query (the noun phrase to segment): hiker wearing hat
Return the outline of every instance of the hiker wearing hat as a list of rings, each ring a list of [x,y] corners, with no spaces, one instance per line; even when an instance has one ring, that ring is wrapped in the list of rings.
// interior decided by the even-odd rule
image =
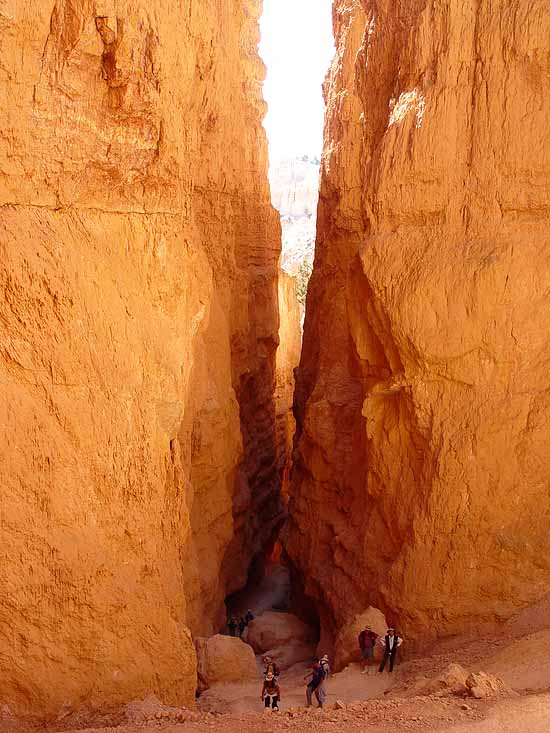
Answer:
[[[267,676],[267,674],[272,673],[277,680],[280,674],[280,671],[277,665],[270,656],[266,655],[263,659],[263,661],[266,666],[264,676]]]
[[[278,712],[279,710],[278,704],[280,700],[280,690],[278,682],[272,672],[268,672],[265,677],[262,692],[262,698],[266,710],[271,708],[273,712]]]
[[[394,628],[389,628],[385,636],[380,638],[379,642],[384,648],[384,656],[379,668],[379,672],[382,673],[385,667],[387,659],[389,658],[389,672],[391,673],[393,670],[396,655],[398,647],[401,645],[403,640],[396,634]]]
[[[363,667],[362,674],[367,673],[370,665],[374,658],[374,649],[378,635],[370,627],[366,626],[359,635],[358,639],[361,655],[361,660]]]

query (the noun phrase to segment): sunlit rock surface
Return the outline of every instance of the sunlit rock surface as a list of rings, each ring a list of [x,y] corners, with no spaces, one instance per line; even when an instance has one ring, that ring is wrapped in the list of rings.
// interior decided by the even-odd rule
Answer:
[[[297,391],[299,441],[296,452],[286,549],[333,631],[370,604],[383,610],[389,622],[411,637],[456,631],[481,621],[498,620],[545,594],[550,580],[549,523],[550,513],[550,370],[550,150],[547,133],[550,123],[550,5],[540,0],[446,0],[436,3],[423,0],[336,0],[334,7],[337,52],[325,90],[328,102],[315,265],[308,296],[303,351]]]
[[[261,89],[264,70],[257,54],[259,1],[247,0],[226,4],[160,0],[5,0],[0,7],[0,399],[2,501],[0,531],[0,703],[15,714],[64,715],[75,709],[105,710],[152,692],[167,704],[193,703],[196,684],[195,654],[190,634],[211,634],[223,620],[223,597],[245,581],[248,563],[280,520],[278,456],[275,435],[275,352],[278,338],[277,273],[280,228],[269,198]]]
[[[293,413],[293,402],[295,386],[295,371],[299,365],[301,349],[301,310],[296,293],[296,279],[280,270],[278,284],[280,320],[279,331],[279,346],[276,357],[276,390],[275,394],[277,421],[277,440],[282,491],[285,502],[288,498],[288,483],[290,474],[292,449],[295,430],[295,421]]]

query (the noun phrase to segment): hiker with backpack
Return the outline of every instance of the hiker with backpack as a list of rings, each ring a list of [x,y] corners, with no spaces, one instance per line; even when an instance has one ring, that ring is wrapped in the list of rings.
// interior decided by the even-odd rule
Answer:
[[[378,635],[370,627],[366,626],[359,635],[358,639],[361,656],[361,662],[363,666],[362,674],[366,674],[370,665],[374,658],[374,651],[376,642]]]
[[[280,692],[279,684],[272,672],[268,672],[265,677],[262,692],[262,699],[264,702],[264,708],[266,711],[271,708],[273,712],[279,712]]]
[[[379,642],[384,648],[384,656],[379,668],[379,673],[383,672],[387,661],[389,658],[389,673],[392,673],[395,661],[397,650],[403,641],[395,632],[394,628],[389,628],[385,636],[384,637],[380,637]]]
[[[325,654],[319,661],[319,663],[323,670],[324,674],[324,679],[325,681],[329,678],[331,674],[331,670],[329,662],[329,657]]]
[[[306,680],[310,680],[306,687],[306,694],[307,706],[308,708],[312,706],[312,696],[314,692],[320,709],[321,707],[322,709],[326,694],[323,684],[325,677],[325,673],[320,663],[316,662],[313,666],[311,672],[303,678]]]

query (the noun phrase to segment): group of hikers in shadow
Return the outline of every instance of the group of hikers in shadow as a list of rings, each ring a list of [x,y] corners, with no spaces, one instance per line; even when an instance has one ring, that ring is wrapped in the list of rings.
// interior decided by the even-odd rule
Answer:
[[[238,621],[236,619],[234,616],[231,616],[228,622],[228,630],[230,636],[242,638],[250,622],[254,619],[254,615],[249,608],[246,613],[247,614],[242,615]]]

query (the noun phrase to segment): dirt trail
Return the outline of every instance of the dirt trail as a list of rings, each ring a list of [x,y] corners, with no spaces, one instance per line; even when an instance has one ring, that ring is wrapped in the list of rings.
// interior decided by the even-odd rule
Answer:
[[[305,664],[296,665],[281,675],[282,704],[280,714],[264,713],[260,699],[261,681],[234,685],[216,685],[201,696],[197,711],[167,709],[155,701],[129,707],[129,722],[115,727],[121,720],[104,718],[96,728],[86,728],[73,724],[30,727],[0,718],[0,733],[48,733],[85,731],[91,733],[202,733],[209,731],[216,733],[278,733],[282,731],[333,733],[405,733],[413,731],[433,731],[437,733],[518,733],[524,730],[534,733],[550,733],[550,604],[546,601],[490,633],[457,637],[432,646],[425,655],[412,658],[399,665],[392,676],[375,672],[362,676],[358,665],[352,665],[330,679],[327,684],[327,702],[323,711],[304,709],[305,700],[303,676]],[[451,662],[457,662],[472,671],[483,670],[502,677],[515,691],[516,697],[482,700],[435,694],[420,696],[415,692],[420,682],[436,677]],[[256,599],[267,603],[268,597],[279,597],[267,583]],[[245,604],[253,606],[250,596]]]

